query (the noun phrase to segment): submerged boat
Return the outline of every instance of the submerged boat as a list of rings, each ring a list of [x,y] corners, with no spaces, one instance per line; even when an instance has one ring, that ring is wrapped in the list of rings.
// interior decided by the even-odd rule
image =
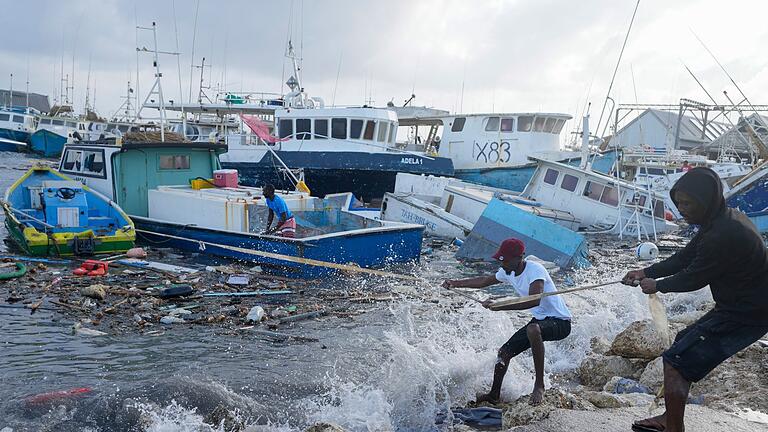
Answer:
[[[278,193],[286,202],[297,221],[296,239],[263,234],[268,212],[261,188],[245,187],[223,187],[200,188],[200,183],[191,180],[214,178],[214,171],[221,168],[218,155],[226,151],[226,146],[218,143],[186,142],[161,142],[147,143],[127,142],[121,146],[93,143],[66,145],[60,161],[61,171],[75,177],[114,200],[130,215],[136,226],[139,240],[206,254],[259,263],[266,271],[298,277],[318,277],[332,274],[335,270],[318,262],[342,264],[352,263],[362,267],[376,267],[419,260],[424,226],[380,221],[360,215],[349,197],[336,196],[323,199],[301,192],[286,191]]]
[[[89,255],[125,251],[134,245],[135,233],[132,221],[115,203],[96,191],[50,168],[38,166],[30,169],[7,190],[2,205],[5,215],[5,223],[11,239],[27,254],[40,256],[51,255]]]
[[[78,120],[72,117],[56,116],[45,116],[40,118],[35,132],[30,135],[30,150],[45,157],[59,157],[65,144],[74,140],[74,135],[78,128]]]

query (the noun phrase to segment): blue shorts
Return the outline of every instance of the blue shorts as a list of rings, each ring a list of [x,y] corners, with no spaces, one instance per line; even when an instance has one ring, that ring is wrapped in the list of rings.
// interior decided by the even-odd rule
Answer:
[[[569,320],[551,317],[547,317],[541,320],[534,318],[527,324],[516,332],[499,350],[499,356],[507,360],[523,352],[531,347],[527,334],[527,327],[532,324],[537,324],[540,328],[543,341],[555,341],[563,339],[569,335],[571,331],[571,323]]]
[[[701,380],[721,363],[753,343],[768,333],[768,326],[749,326],[735,320],[728,314],[712,310],[706,314],[690,326],[678,333],[672,346],[662,354],[664,361],[673,367],[687,380],[691,382],[696,382]]]

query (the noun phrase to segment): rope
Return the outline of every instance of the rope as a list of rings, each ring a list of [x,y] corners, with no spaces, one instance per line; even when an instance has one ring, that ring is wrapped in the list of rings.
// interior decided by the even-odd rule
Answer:
[[[400,274],[384,271],[353,266],[312,259],[255,250],[216,243],[197,240],[149,231],[136,229],[137,232],[145,233],[169,238],[170,239],[180,240],[207,246],[212,246],[237,252],[260,257],[314,266],[330,268],[341,270],[387,277],[391,277],[411,281],[420,281],[421,279],[413,276]]]
[[[616,280],[598,284],[585,286],[569,289],[538,294],[520,297],[503,299],[493,302],[492,306],[497,307],[501,307],[518,304],[541,299],[545,297],[564,294],[572,293],[585,290],[592,289],[609,285],[620,283],[622,280]]]

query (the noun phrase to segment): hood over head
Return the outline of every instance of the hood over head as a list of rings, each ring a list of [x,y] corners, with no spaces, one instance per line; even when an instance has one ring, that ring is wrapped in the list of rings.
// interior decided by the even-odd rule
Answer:
[[[703,167],[697,167],[692,169],[682,176],[675,184],[670,191],[670,195],[674,203],[677,205],[676,192],[681,191],[687,194],[697,201],[706,209],[704,217],[705,225],[726,209],[725,200],[723,194],[723,187],[720,179],[716,172],[709,168]]]

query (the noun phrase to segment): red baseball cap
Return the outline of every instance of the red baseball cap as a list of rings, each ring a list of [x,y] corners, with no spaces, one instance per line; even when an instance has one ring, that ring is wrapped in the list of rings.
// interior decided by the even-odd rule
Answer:
[[[503,260],[507,257],[514,257],[523,256],[525,249],[525,245],[521,240],[514,238],[510,238],[503,241],[497,251],[492,257],[497,260]]]

